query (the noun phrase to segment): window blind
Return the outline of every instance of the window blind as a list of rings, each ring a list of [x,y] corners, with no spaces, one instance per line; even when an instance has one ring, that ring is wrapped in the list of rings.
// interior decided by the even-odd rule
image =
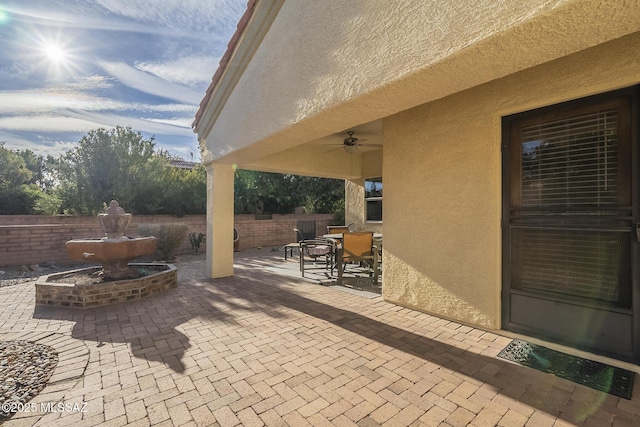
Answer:
[[[618,119],[616,110],[609,110],[523,127],[521,134],[522,207],[561,207],[593,205],[598,206],[615,205],[617,201],[618,159]]]
[[[588,300],[609,303],[618,307],[629,308],[631,304],[631,274],[629,266],[630,258],[630,238],[629,233],[613,231],[542,229],[528,228],[512,230],[512,244],[513,256],[521,262],[519,271],[514,274],[512,288],[521,290],[565,295]]]

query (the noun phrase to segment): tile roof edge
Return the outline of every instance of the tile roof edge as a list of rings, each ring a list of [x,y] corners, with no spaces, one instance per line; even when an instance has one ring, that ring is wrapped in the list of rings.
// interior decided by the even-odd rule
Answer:
[[[237,47],[238,43],[246,28],[254,12],[258,0],[248,0],[246,9],[239,21],[236,30],[232,36],[227,46],[227,48],[220,60],[219,65],[212,78],[212,80],[207,89],[204,97],[200,102],[198,111],[196,113],[195,118],[192,124],[192,128],[194,132],[199,123],[205,108],[211,98],[213,92],[219,84],[222,76],[226,70],[227,66]]]

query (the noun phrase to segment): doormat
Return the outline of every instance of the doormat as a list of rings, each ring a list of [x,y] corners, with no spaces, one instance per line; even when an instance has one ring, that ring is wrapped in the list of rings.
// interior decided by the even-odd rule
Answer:
[[[542,346],[515,339],[499,353],[498,357],[544,372],[553,374],[559,377],[620,397],[630,400],[634,381],[634,372],[557,351]]]

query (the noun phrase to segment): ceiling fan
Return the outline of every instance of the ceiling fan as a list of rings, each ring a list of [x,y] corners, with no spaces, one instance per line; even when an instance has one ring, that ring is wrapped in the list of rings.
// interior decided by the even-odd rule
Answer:
[[[327,152],[342,148],[349,153],[353,153],[354,150],[358,149],[358,147],[379,147],[379,144],[363,144],[362,142],[368,141],[365,139],[361,139],[354,137],[354,131],[347,131],[348,137],[344,139],[342,144],[327,144],[330,145],[336,145],[340,146]]]

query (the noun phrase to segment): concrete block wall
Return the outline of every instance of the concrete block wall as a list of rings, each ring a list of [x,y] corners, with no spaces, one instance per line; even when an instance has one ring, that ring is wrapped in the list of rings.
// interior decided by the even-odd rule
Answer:
[[[298,239],[294,229],[297,225],[299,221],[310,221],[315,220],[316,228],[316,237],[326,233],[327,226],[333,223],[333,215],[328,214],[300,215],[291,214],[293,215],[273,215],[272,219],[260,220],[256,220],[250,215],[237,215],[234,220],[234,226],[238,233],[240,250],[257,247],[273,246],[284,245],[288,243],[296,242]]]
[[[64,248],[66,241],[74,239],[101,238],[102,234],[96,217],[42,216],[16,215],[2,215],[0,219],[0,266],[32,265],[49,261],[64,264],[68,264],[77,262],[68,257]],[[276,246],[298,241],[294,231],[298,220],[316,220],[316,235],[326,234],[326,225],[332,224],[333,215],[302,215],[274,215],[270,220],[255,220],[254,215],[237,215],[234,227],[238,230],[240,250],[261,246]],[[154,216],[141,215],[134,216],[125,234],[130,237],[138,237],[137,226],[143,223],[159,224],[168,223],[184,223],[188,225],[188,233],[202,234],[206,235],[206,215],[190,215],[180,218],[162,215]],[[188,236],[178,251],[179,255],[191,253],[192,249]],[[201,253],[205,251],[204,241],[199,248]]]
[[[77,262],[68,257],[64,248],[66,241],[74,239],[92,239],[104,237],[96,217],[39,216],[19,215],[0,216],[0,266],[25,265],[37,264],[48,261],[64,264]],[[137,229],[139,224],[146,223],[160,224],[165,223],[184,223],[188,225],[188,233],[194,232],[206,234],[206,224],[204,215],[193,215],[180,218],[162,215],[154,216],[141,215],[133,217],[125,233],[128,237],[138,237]],[[188,236],[178,250],[178,254],[191,253],[191,246]],[[202,244],[200,250],[205,250]]]

